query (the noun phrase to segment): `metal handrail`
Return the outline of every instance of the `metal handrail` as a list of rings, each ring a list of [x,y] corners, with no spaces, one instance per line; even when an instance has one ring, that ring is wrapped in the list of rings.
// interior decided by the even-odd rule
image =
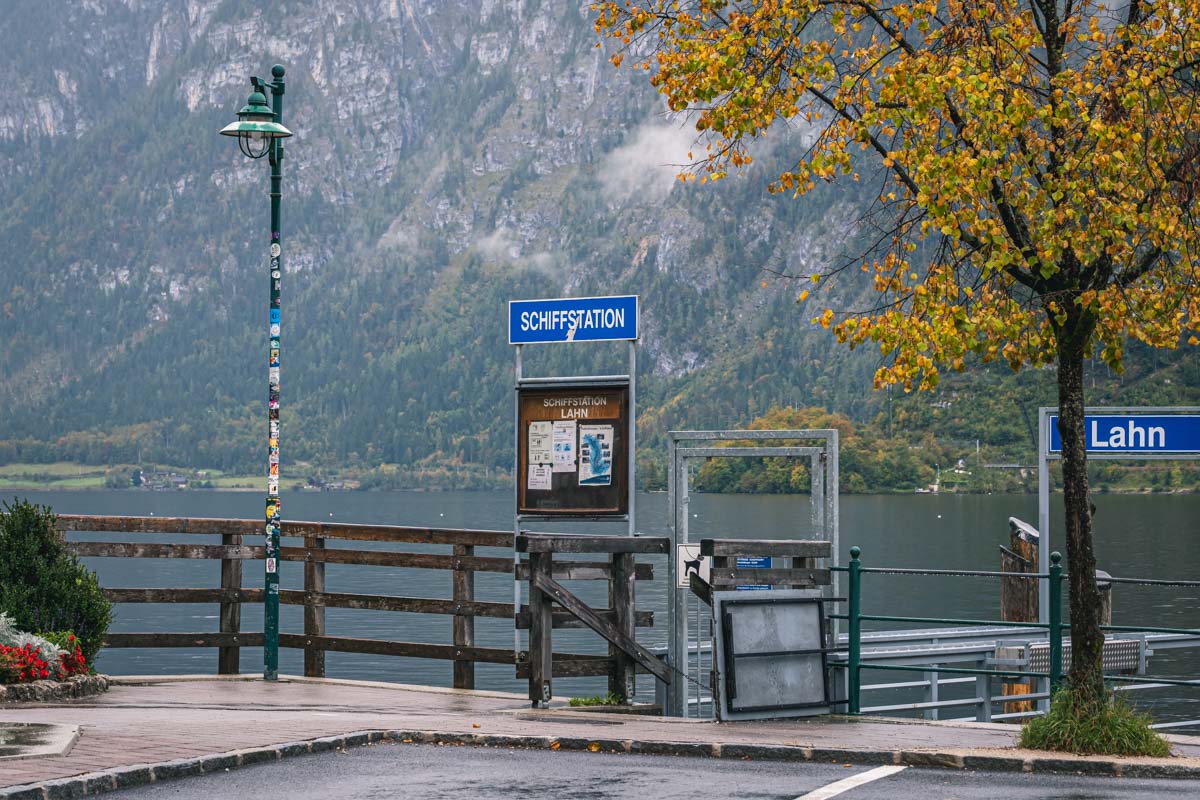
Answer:
[[[998,677],[1045,679],[1049,681],[1050,691],[1044,695],[1051,698],[1062,683],[1063,636],[1072,626],[1062,620],[1062,583],[1066,573],[1061,564],[1061,555],[1056,552],[1051,555],[1051,565],[1048,573],[1019,573],[995,571],[947,570],[896,568],[868,568],[861,565],[861,548],[852,547],[849,565],[831,568],[848,574],[848,613],[828,616],[848,621],[847,673],[848,692],[847,703],[849,714],[861,714],[860,694],[866,689],[861,683],[861,669],[960,674],[989,678]],[[861,610],[861,577],[864,573],[969,577],[1030,578],[1049,581],[1049,622],[1039,623],[863,614]],[[951,625],[971,625],[1043,629],[1047,631],[1050,649],[1049,668],[1045,673],[1025,670],[975,668],[903,664],[862,664],[862,621]],[[1200,629],[1114,625],[1102,625],[1100,630],[1112,632],[1176,634],[1187,636],[1200,636]],[[1200,686],[1200,679],[1177,679],[1119,675],[1103,675],[1105,681],[1139,684],[1148,680],[1159,686]],[[1104,577],[1105,582],[1139,585],[1200,587],[1200,581],[1176,581],[1157,579],[1115,578]],[[959,701],[911,704],[912,708],[967,704]],[[1025,716],[1036,712],[1021,712],[1004,716]],[[1004,698],[1010,700],[1019,696],[1011,695]]]

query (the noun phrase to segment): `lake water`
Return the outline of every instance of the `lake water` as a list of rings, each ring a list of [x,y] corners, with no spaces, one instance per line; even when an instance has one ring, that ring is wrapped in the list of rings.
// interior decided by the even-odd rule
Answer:
[[[998,545],[1009,543],[1007,519],[1012,515],[1036,524],[1036,497],[1020,495],[942,495],[845,496],[841,500],[841,562],[845,563],[850,545],[861,546],[863,565],[998,570]],[[1200,580],[1200,495],[1097,495],[1096,546],[1099,567],[1116,576]],[[513,500],[510,492],[358,492],[350,493],[284,493],[284,519],[511,530]],[[261,518],[264,498],[255,492],[181,492],[95,491],[22,493],[29,500],[51,506],[57,513]],[[974,578],[921,578],[866,575],[864,581],[863,613],[998,619],[998,580]],[[804,538],[810,532],[810,508],[808,496],[694,495],[691,500],[691,537]],[[220,562],[165,559],[86,559],[106,587],[217,587]],[[1200,628],[1200,589],[1117,586],[1114,591],[1114,623]],[[452,617],[329,608],[326,625],[330,635],[449,643]],[[450,598],[449,572],[328,565],[328,591]],[[328,676],[448,686],[451,675],[450,662],[329,652]],[[215,673],[214,649],[114,650],[101,652],[98,669],[113,674]],[[129,604],[118,606],[112,631],[216,631],[218,622],[216,605]],[[648,646],[666,643],[666,565],[661,558],[655,561],[656,580],[638,582],[638,606],[656,612],[656,628],[639,630],[639,639]],[[1200,677],[1200,651],[1163,651],[1150,660],[1154,675]],[[664,492],[638,495],[638,530],[667,536],[668,503]],[[477,686],[523,692],[511,666],[479,664]],[[513,643],[510,621],[481,619],[476,621],[478,645],[506,647]],[[477,599],[512,602],[511,576],[478,574]],[[555,650],[601,652],[596,637],[587,631],[560,631],[555,634]],[[1172,710],[1200,718],[1200,688],[1173,691]],[[557,680],[555,693],[590,694],[605,689],[601,679]],[[540,524],[534,529],[622,533],[625,524]],[[282,630],[302,632],[302,608],[282,606]],[[302,673],[302,652],[281,649],[280,672]],[[288,562],[281,569],[284,588],[302,588],[302,565]],[[242,672],[261,672],[261,649],[243,648]],[[243,630],[262,630],[261,607],[243,608]],[[601,583],[591,582],[580,590],[586,600],[601,602]],[[261,586],[262,575],[247,564],[244,581],[246,586]],[[89,539],[147,541],[147,536],[104,534]],[[1052,532],[1054,549],[1064,549],[1061,534]],[[1052,523],[1062,518],[1060,502],[1052,507]],[[191,536],[180,540],[198,543],[208,538]]]

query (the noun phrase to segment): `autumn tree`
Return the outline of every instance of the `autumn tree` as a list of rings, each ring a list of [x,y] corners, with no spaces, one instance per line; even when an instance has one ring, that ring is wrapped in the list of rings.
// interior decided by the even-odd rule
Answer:
[[[1083,699],[1103,700],[1102,649],[1085,450],[1083,364],[1094,350],[1118,371],[1129,337],[1166,349],[1197,342],[1200,308],[1197,280],[1196,204],[1200,117],[1192,68],[1200,57],[1200,0],[1127,0],[1108,6],[1085,0],[897,0],[634,0],[597,3],[597,32],[616,41],[614,64],[626,59],[647,72],[672,111],[690,114],[708,144],[684,178],[714,181],[751,162],[748,143],[782,126],[809,132],[811,145],[770,183],[771,191],[802,196],[822,180],[874,181],[874,206],[860,229],[871,242],[862,257],[829,266],[817,281],[856,267],[872,275],[879,301],[854,311],[825,310],[818,320],[851,346],[874,344],[887,356],[874,383],[929,389],[944,369],[962,370],[969,357],[1005,361],[1013,368],[1057,364],[1073,658],[1068,684]],[[923,241],[937,255],[917,258]]]

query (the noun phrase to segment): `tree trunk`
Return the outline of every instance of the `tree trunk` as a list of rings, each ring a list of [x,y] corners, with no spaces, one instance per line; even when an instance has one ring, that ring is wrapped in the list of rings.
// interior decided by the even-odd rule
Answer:
[[[1094,577],[1096,566],[1093,544],[1089,481],[1087,472],[1083,380],[1084,352],[1095,326],[1094,321],[1074,307],[1057,332],[1059,411],[1058,423],[1062,446],[1067,569],[1069,577],[1071,664],[1068,683],[1083,696],[1099,699],[1103,696],[1102,633],[1100,626],[1101,601]]]

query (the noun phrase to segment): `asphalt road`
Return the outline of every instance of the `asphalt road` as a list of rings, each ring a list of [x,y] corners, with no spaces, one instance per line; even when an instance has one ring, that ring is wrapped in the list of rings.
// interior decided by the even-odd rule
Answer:
[[[1200,797],[1200,781],[1144,780],[1076,776],[993,773],[868,767],[856,765],[729,760],[387,743],[251,766],[225,773],[181,779],[105,795],[120,800],[245,798],[279,797],[288,800],[346,800],[364,798],[419,798],[433,800],[490,800],[502,798],[554,798],[558,800],[596,800],[600,798],[636,798],[640,800],[758,800],[794,800],[811,794],[812,800],[955,800],[1127,800],[1138,798],[1169,800]],[[858,776],[867,782],[830,794],[846,784],[831,785]]]

